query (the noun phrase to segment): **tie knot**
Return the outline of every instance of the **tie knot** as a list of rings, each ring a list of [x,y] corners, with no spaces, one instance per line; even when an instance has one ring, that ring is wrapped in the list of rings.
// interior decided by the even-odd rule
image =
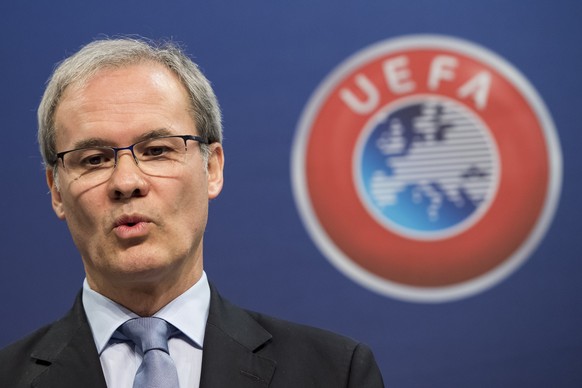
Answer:
[[[142,350],[143,354],[153,349],[158,349],[168,353],[168,340],[173,331],[173,327],[163,319],[154,317],[142,317],[128,320],[119,327],[118,331],[132,341]]]

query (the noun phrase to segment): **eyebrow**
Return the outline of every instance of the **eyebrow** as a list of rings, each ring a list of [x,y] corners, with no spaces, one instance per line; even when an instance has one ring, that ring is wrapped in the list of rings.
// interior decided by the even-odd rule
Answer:
[[[75,149],[95,147],[114,147],[111,145],[111,141],[102,138],[96,137],[81,140],[74,143],[72,150]],[[159,128],[147,132],[134,139],[134,143],[140,141],[154,138],[164,136],[169,136],[174,134],[168,129],[166,128]]]

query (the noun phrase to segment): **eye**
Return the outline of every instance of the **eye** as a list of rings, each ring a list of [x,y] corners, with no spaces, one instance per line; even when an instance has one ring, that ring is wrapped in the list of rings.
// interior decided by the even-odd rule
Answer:
[[[113,151],[106,148],[89,148],[85,149],[80,149],[66,154],[65,164],[68,168],[84,170],[91,170],[101,168],[107,168],[113,166]]]
[[[141,143],[137,143],[134,149],[139,159],[143,161],[173,159],[176,157],[177,149],[176,139],[170,137],[168,138],[158,138],[145,141]]]
[[[172,151],[169,147],[161,145],[154,145],[147,147],[143,152],[143,156],[154,157],[159,157],[164,155]]]
[[[100,153],[96,153],[94,154],[88,155],[82,158],[79,165],[89,168],[98,167],[103,165],[107,163],[110,159],[104,154]]]

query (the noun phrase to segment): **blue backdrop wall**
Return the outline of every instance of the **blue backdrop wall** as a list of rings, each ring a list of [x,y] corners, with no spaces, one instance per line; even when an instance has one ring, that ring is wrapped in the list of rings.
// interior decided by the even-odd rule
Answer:
[[[209,224],[205,239],[205,271],[226,297],[245,307],[288,319],[330,329],[366,342],[373,348],[388,386],[405,387],[529,386],[582,386],[582,292],[579,230],[582,198],[579,111],[582,104],[582,3],[573,0],[539,1],[342,1],[242,2],[148,1],[55,2],[7,1],[0,3],[0,69],[2,134],[0,211],[2,215],[0,285],[2,316],[11,318],[2,322],[0,346],[4,346],[41,325],[60,317],[70,306],[83,281],[83,267],[65,226],[52,212],[36,142],[36,109],[46,80],[55,63],[96,37],[133,34],[156,38],[172,38],[183,43],[213,83],[224,112],[226,166],[225,189],[219,198],[211,203]],[[364,286],[339,270],[309,231],[295,199],[292,175],[292,153],[300,119],[318,85],[343,61],[378,41],[414,34],[434,34],[461,39],[482,46],[508,62],[532,84],[551,115],[561,150],[557,207],[550,223],[522,264],[498,282],[466,296],[436,303],[406,300]]]

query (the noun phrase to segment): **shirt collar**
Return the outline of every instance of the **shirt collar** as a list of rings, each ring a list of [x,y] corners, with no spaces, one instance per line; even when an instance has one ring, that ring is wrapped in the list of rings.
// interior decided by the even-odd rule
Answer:
[[[153,315],[165,320],[173,325],[198,346],[202,349],[206,323],[209,311],[210,299],[210,289],[205,272],[197,283]],[[129,319],[139,317],[135,313],[106,297],[92,290],[85,279],[83,283],[82,301],[99,355],[105,349],[112,335],[119,326]]]

